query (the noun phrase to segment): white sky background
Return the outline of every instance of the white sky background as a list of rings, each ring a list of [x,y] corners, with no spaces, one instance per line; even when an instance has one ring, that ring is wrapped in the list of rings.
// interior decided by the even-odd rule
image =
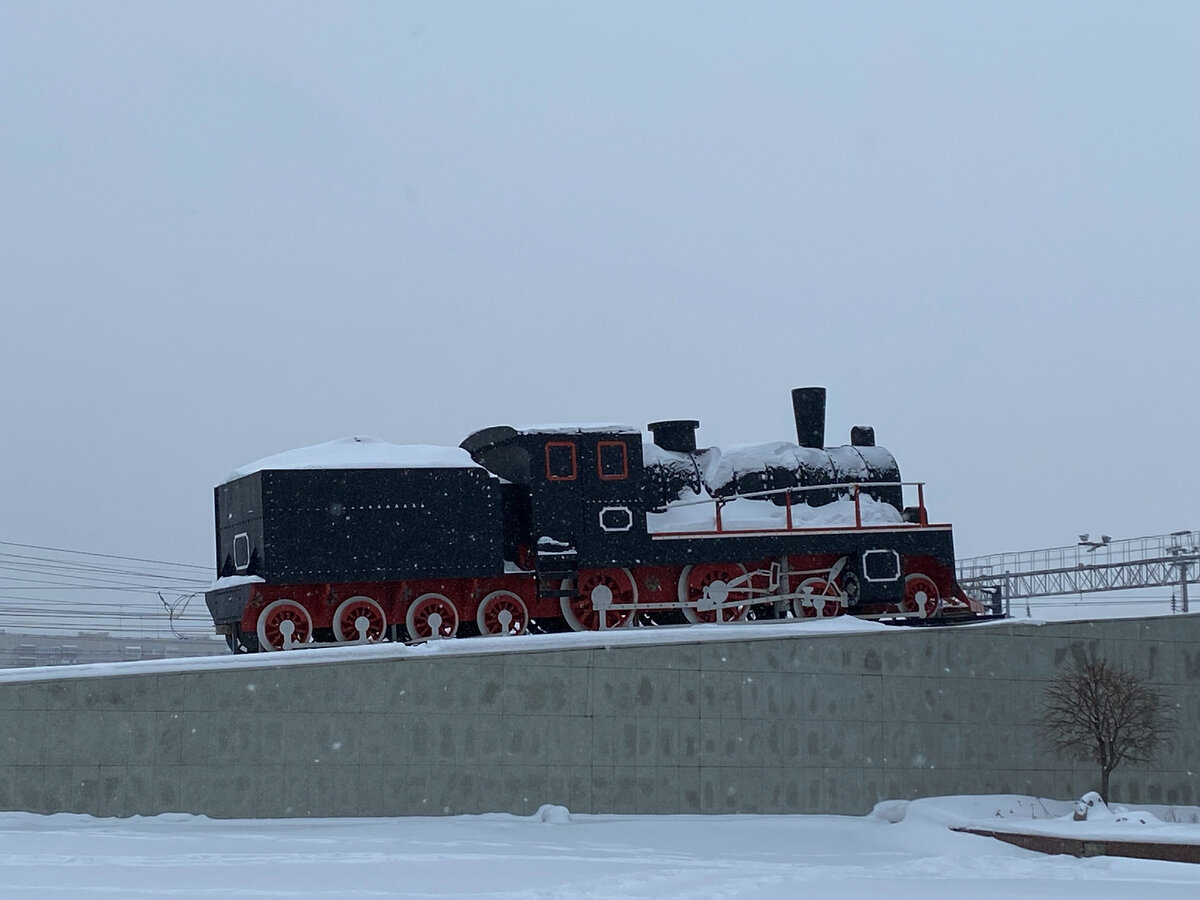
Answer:
[[[954,521],[961,556],[1071,543],[1081,531],[1124,537],[1198,527],[1199,491],[1196,341],[1200,324],[1200,6],[1193,3],[581,4],[35,4],[0,0],[0,422],[0,539],[205,564],[213,558],[211,487],[237,466],[282,450],[357,432],[401,443],[456,443],[476,428],[508,422],[701,419],[701,444],[794,438],[788,389],[809,384],[829,387],[828,444],[846,443],[851,424],[872,423],[908,479],[925,479],[935,518]]]

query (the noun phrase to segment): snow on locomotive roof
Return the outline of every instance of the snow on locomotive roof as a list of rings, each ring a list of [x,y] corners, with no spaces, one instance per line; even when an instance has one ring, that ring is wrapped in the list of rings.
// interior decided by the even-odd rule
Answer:
[[[460,448],[430,445],[396,445],[378,438],[354,436],[337,439],[321,444],[289,450],[254,462],[233,471],[223,482],[227,483],[259,471],[270,470],[320,469],[423,468],[479,468],[468,453]]]
[[[725,485],[739,472],[762,471],[772,466],[797,471],[805,465],[824,467],[831,461],[836,464],[838,473],[844,479],[870,480],[870,467],[883,470],[896,467],[891,451],[879,446],[847,446],[820,448],[809,448],[785,441],[730,445],[725,447],[698,448],[692,456],[675,451],[665,450],[654,443],[651,437],[643,436],[643,457],[647,464],[666,462],[672,460],[687,462],[694,456],[701,468],[706,483],[713,486]]]
[[[513,429],[521,434],[552,433],[575,434],[588,433],[629,433],[640,434],[640,430],[629,425],[606,423],[557,423],[551,424],[517,425]]]
[[[752,444],[736,444],[723,448],[719,456],[709,462],[706,480],[714,486],[728,483],[738,472],[759,471],[773,466],[796,471],[806,464],[824,466],[824,460],[832,460],[842,480],[870,480],[870,466],[887,469],[896,465],[890,452],[879,446],[840,446],[817,449],[804,447],[785,441]]]

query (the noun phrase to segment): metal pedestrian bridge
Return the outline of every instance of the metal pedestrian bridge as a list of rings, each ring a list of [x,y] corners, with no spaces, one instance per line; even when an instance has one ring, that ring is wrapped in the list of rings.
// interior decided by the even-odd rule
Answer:
[[[1177,531],[1169,534],[1115,540],[1104,534],[1096,541],[1084,533],[1077,545],[959,559],[956,564],[959,585],[971,596],[1007,613],[1010,600],[1074,594],[1109,592],[1152,587],[1175,587],[1179,590],[1182,612],[1188,612],[1188,583],[1200,583],[1200,531]]]

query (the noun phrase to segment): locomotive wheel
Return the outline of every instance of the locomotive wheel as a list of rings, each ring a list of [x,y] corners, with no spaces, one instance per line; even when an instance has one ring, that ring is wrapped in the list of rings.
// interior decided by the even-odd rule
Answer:
[[[910,574],[905,579],[905,590],[902,608],[905,612],[916,613],[922,618],[929,618],[936,614],[940,606],[940,596],[936,585],[931,578],[922,574]]]
[[[432,638],[436,635],[441,638],[453,638],[458,630],[459,617],[453,602],[444,595],[430,592],[419,597],[409,606],[406,616],[406,626],[410,640],[420,640]]]
[[[637,601],[637,588],[631,572],[624,568],[614,568],[583,571],[576,576],[573,589],[571,579],[564,579],[561,585],[563,591],[575,591],[571,596],[563,595],[560,602],[563,617],[573,631],[595,631],[600,629],[600,613],[596,607],[604,607],[611,604],[634,605]],[[631,610],[619,610],[605,609],[605,627],[616,628],[631,624],[634,617]]]
[[[721,604],[727,603],[730,592],[728,586],[729,582],[745,574],[746,568],[739,564],[703,564],[686,566],[681,574],[678,585],[678,598],[683,607],[682,612],[687,621],[693,624],[739,621],[746,618],[750,610],[750,604],[739,604],[725,607],[704,609],[700,608],[704,601],[705,588],[708,588],[709,600]]]
[[[297,602],[287,599],[279,599],[267,605],[259,615],[257,623],[257,635],[260,648],[270,651],[290,649],[310,641],[313,629],[311,617],[305,608]]]
[[[497,590],[487,595],[479,605],[476,620],[481,635],[491,635],[506,634],[515,635],[524,633],[527,629],[529,621],[528,611],[525,602],[516,594],[507,590]]]
[[[793,613],[798,618],[830,617],[838,615],[842,612],[840,592],[835,584],[831,586],[827,580],[817,575],[803,580],[799,586],[799,591],[811,594],[812,600],[806,603],[803,598],[795,598],[792,603]]]
[[[355,596],[344,600],[337,608],[333,618],[335,638],[340,642],[376,642],[382,639],[386,632],[387,624],[386,617],[380,604],[367,596]]]

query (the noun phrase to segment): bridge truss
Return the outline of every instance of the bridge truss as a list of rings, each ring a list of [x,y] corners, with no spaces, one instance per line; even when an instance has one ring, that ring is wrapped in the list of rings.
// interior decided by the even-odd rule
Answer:
[[[957,561],[958,582],[968,594],[1008,613],[1010,600],[1076,594],[1110,592],[1149,587],[1175,587],[1179,590],[1182,612],[1188,612],[1188,584],[1200,582],[1200,531],[1179,531],[1171,534],[1114,540],[1106,535],[1094,541],[1085,533],[1077,545],[961,559]]]

